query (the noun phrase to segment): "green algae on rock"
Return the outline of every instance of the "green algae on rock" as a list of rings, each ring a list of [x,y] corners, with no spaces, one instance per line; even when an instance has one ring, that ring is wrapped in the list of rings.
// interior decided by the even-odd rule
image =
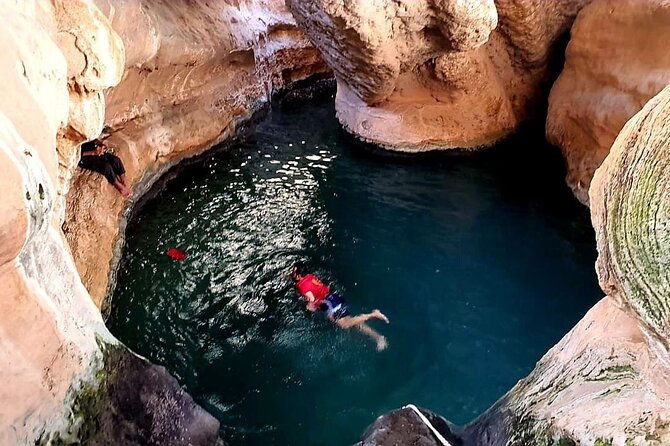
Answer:
[[[108,342],[98,337],[98,344],[101,354],[94,366],[98,368],[93,377],[80,383],[70,393],[71,401],[67,429],[44,434],[36,441],[36,445],[104,445],[117,444],[141,446],[146,445],[198,445],[207,446],[224,444],[218,437],[219,422],[196,404],[164,367],[154,365],[130,351],[122,344]]]
[[[596,173],[591,191],[592,214],[597,233],[600,256],[597,265],[598,272],[602,288],[621,305],[632,309],[641,321],[666,348],[670,347],[670,159],[667,149],[670,139],[670,89],[666,88],[626,124],[616,140],[607,159]]]

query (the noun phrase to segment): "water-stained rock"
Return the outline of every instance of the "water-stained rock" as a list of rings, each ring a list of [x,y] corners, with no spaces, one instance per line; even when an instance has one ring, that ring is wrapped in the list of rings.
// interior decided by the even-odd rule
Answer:
[[[603,164],[596,172],[590,191],[592,216],[596,231],[599,255],[597,263],[597,269],[601,287],[623,307],[631,310],[645,327],[663,344],[666,352],[670,347],[670,150],[670,88],[666,87],[663,91],[647,103],[641,111],[628,121],[612,146],[610,153]]]

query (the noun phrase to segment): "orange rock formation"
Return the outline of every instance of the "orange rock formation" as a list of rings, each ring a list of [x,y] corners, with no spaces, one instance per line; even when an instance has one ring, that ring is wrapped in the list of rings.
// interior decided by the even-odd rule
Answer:
[[[664,44],[670,37],[670,3],[660,0],[596,0],[581,11],[572,29],[564,68],[551,90],[546,128],[548,140],[562,149],[568,168],[567,182],[580,200],[587,205],[589,186],[595,171],[608,154],[610,147],[628,119],[638,112],[646,102],[670,82],[670,54]]]
[[[336,107],[339,120],[348,131],[362,139],[395,150],[412,152],[454,148],[469,149],[491,145],[514,130],[536,110],[543,99],[553,54],[560,46],[560,39],[569,29],[576,14],[589,0],[565,0],[546,2],[535,0],[497,0],[453,2],[433,0],[359,3],[333,2],[326,0],[288,0],[287,4],[335,74],[338,84]]]

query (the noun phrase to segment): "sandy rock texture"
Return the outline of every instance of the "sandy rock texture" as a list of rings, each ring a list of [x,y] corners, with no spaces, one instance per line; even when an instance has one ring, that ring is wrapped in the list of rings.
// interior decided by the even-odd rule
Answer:
[[[198,153],[233,134],[239,123],[250,116],[255,106],[268,99],[272,92],[288,84],[316,74],[329,72],[318,53],[296,26],[293,18],[281,1],[273,0],[94,0],[121,38],[127,56],[119,85],[105,91],[106,107],[105,121],[108,144],[125,163],[128,179],[138,195],[143,192],[151,181],[179,160]],[[121,243],[123,213],[128,204],[100,175],[76,170],[67,202],[67,218],[63,228],[83,282],[97,305],[102,306]]]
[[[107,124],[111,145],[124,160],[134,185],[155,174],[179,158],[205,148],[231,133],[238,119],[249,115],[251,105],[286,83],[326,69],[315,50],[305,40],[280,2],[115,1],[67,0],[0,0],[0,41],[3,51],[0,73],[0,183],[4,191],[0,206],[0,379],[0,444],[147,444],[204,445],[218,442],[218,422],[195,403],[166,371],[131,353],[112,337],[80,277],[80,271],[92,290],[104,289],[124,205],[117,193],[98,175],[83,173],[76,168],[81,142],[96,137]]]
[[[590,0],[560,0],[549,2],[537,0],[484,0],[450,1],[445,0],[345,2],[329,0],[287,0],[288,5],[314,45],[320,49],[326,62],[334,71],[338,84],[336,107],[339,120],[347,130],[362,139],[391,149],[414,152],[435,149],[459,148],[468,149],[490,145],[512,132],[541,105],[550,76],[553,52],[561,50],[561,38],[569,29],[576,14]]]
[[[63,208],[62,195],[58,192],[64,183],[64,167],[60,164],[71,158],[66,145],[60,153],[56,142],[64,139],[77,124],[72,117],[85,107],[80,98],[88,94],[93,95],[114,80],[114,71],[102,68],[100,82],[95,85],[84,85],[86,76],[68,64],[69,40],[64,34],[71,30],[68,23],[79,7],[86,8],[83,2],[13,1],[3,0],[0,4],[2,16],[0,39],[3,50],[0,97],[0,181],[3,191],[0,207],[0,330],[0,402],[0,444],[31,444],[47,432],[64,429],[67,423],[68,401],[72,401],[72,392],[80,383],[90,381],[100,355],[95,336],[112,341],[99,314],[78,277],[60,230],[59,209]],[[114,66],[114,44],[97,47],[98,55]],[[98,23],[92,31],[100,36],[111,29]],[[80,94],[71,92],[80,88]]]
[[[663,0],[596,0],[581,11],[572,29],[564,68],[551,90],[546,128],[548,140],[561,148],[567,161],[568,171],[567,182],[581,202],[588,204],[589,185],[596,169],[603,161],[616,137],[628,119],[640,110],[646,102],[670,82],[670,54],[665,43],[670,40],[670,2]]]

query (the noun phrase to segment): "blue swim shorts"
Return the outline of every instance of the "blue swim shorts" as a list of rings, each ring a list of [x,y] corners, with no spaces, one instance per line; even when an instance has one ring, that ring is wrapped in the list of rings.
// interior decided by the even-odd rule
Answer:
[[[349,315],[348,307],[346,302],[339,294],[335,293],[331,293],[324,299],[321,305],[321,309],[325,311],[328,317],[334,319],[332,320],[337,320],[344,317]]]

